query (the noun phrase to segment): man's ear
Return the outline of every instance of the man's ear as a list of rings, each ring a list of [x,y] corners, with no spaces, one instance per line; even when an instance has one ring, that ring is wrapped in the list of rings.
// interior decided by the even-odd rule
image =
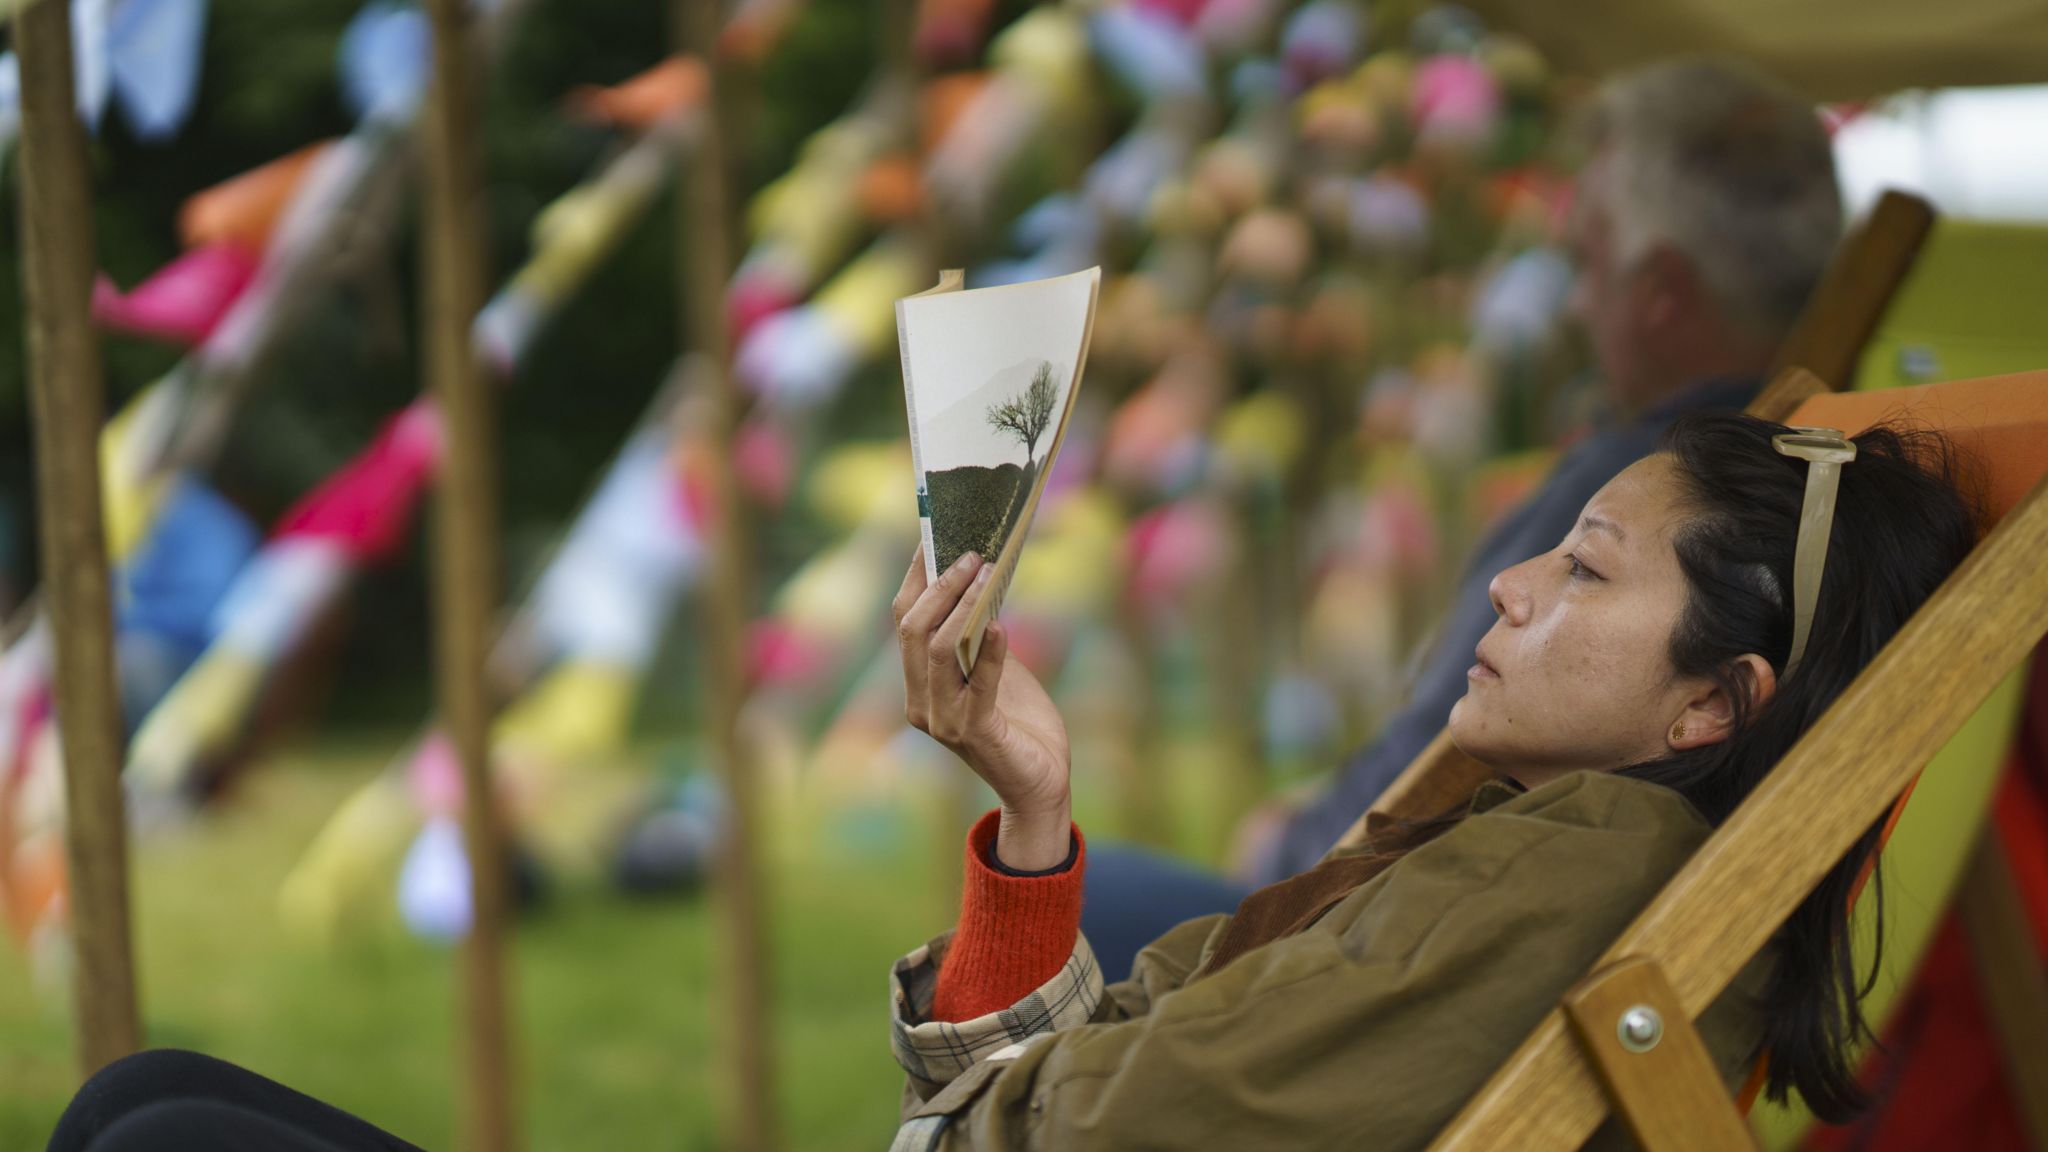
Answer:
[[[1666,734],[1666,744],[1672,751],[1683,751],[1723,742],[1732,736],[1736,713],[1736,703],[1718,683],[1707,681],[1697,694],[1690,698]],[[1730,679],[1748,696],[1747,712],[1752,716],[1774,696],[1776,686],[1775,673],[1767,660],[1753,653],[1736,658]]]
[[[1636,287],[1642,294],[1643,316],[1654,331],[1661,331],[1678,323],[1681,318],[1694,315],[1706,304],[1705,289],[1693,262],[1669,245],[1659,244],[1651,249],[1643,258]]]

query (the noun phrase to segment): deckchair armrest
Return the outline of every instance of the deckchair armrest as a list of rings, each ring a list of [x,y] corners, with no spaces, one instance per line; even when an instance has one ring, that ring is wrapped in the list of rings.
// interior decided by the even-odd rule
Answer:
[[[1732,1149],[1754,1149],[1755,1140],[1727,1092],[1715,1062],[1656,961],[1633,956],[1600,969],[1574,987],[1563,999],[1563,1009],[1586,1059],[1593,1066],[1614,1107],[1644,1152],[1725,1152]]]

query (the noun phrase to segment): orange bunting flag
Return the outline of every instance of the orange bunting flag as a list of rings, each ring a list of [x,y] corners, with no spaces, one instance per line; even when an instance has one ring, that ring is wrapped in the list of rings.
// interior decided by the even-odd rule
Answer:
[[[874,224],[885,226],[911,222],[921,210],[924,196],[922,171],[915,160],[907,155],[898,154],[878,160],[862,173],[858,187],[858,197],[863,215]]]
[[[227,243],[257,254],[265,251],[271,237],[312,166],[334,141],[324,141],[313,144],[191,196],[184,204],[179,215],[180,240],[187,249]]]
[[[642,131],[683,110],[699,107],[705,102],[709,81],[700,60],[676,56],[615,86],[581,86],[571,91],[568,101],[571,113],[583,120]]]
[[[924,86],[921,98],[919,138],[922,151],[928,154],[950,135],[956,123],[986,86],[990,78],[988,73],[976,71],[956,73],[935,77]]]

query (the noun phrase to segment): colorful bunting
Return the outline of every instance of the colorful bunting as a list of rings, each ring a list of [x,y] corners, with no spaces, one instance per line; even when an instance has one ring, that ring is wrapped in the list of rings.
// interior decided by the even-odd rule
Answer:
[[[645,132],[678,115],[701,109],[710,83],[701,62],[676,55],[618,85],[608,87],[584,86],[571,91],[567,104],[572,113],[585,120]]]
[[[106,33],[107,66],[113,95],[117,97],[138,140],[159,144],[175,136],[190,116],[198,90],[207,6],[205,0],[118,0]]]
[[[217,609],[212,642],[143,721],[130,745],[126,773],[135,806],[152,819],[174,815],[200,800],[212,774],[244,733],[271,674],[293,653],[320,617],[334,607],[355,569],[387,558],[400,545],[412,510],[440,455],[440,437],[433,411],[423,400],[391,421],[377,440],[285,514],[274,537],[239,574]]]
[[[124,295],[105,275],[95,283],[93,302],[94,320],[111,329],[190,346],[205,342],[257,273],[258,261],[247,251],[232,244],[210,244],[186,252]]]
[[[401,125],[411,119],[431,78],[431,33],[424,13],[416,5],[388,0],[374,0],[358,12],[343,33],[338,55],[344,99],[360,121]]]
[[[644,217],[669,176],[680,140],[679,122],[671,119],[618,155],[597,176],[573,188],[542,210],[532,227],[533,252],[521,268],[475,317],[473,334],[479,350],[501,375],[510,375],[544,327]]]
[[[265,251],[297,192],[319,158],[333,145],[333,141],[323,141],[303,148],[189,197],[179,213],[179,236],[187,249],[223,244],[258,254]]]

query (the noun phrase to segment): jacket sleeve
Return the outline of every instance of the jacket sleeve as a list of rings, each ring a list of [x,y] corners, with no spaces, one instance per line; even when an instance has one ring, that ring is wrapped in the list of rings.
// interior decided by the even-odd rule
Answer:
[[[1090,1024],[1121,1021],[1144,1015],[1156,999],[1179,987],[1200,964],[1210,940],[1228,917],[1214,916],[1183,924],[1144,949],[1135,962],[1132,979],[1107,987],[1086,938],[1079,935],[1065,964],[1044,984],[1008,1008],[965,1021],[949,1022],[930,1018],[937,977],[954,934],[947,932],[899,960],[892,971],[892,1053],[908,1077],[904,1117],[982,1063],[1012,1060],[1024,1044],[1040,1036]]]
[[[1187,954],[1152,957],[1155,988],[1121,989],[1097,1022],[1014,1040],[922,1102],[898,1132],[902,1151],[1256,1147],[1329,1147],[1347,1134],[1379,1149],[1421,1148],[1477,1089],[1683,859],[1646,842],[1636,868],[1615,868],[1616,849],[1588,853],[1584,838],[1532,835],[1483,859],[1426,846],[1355,893],[1313,929],[1257,950],[1191,984],[1172,972]]]

